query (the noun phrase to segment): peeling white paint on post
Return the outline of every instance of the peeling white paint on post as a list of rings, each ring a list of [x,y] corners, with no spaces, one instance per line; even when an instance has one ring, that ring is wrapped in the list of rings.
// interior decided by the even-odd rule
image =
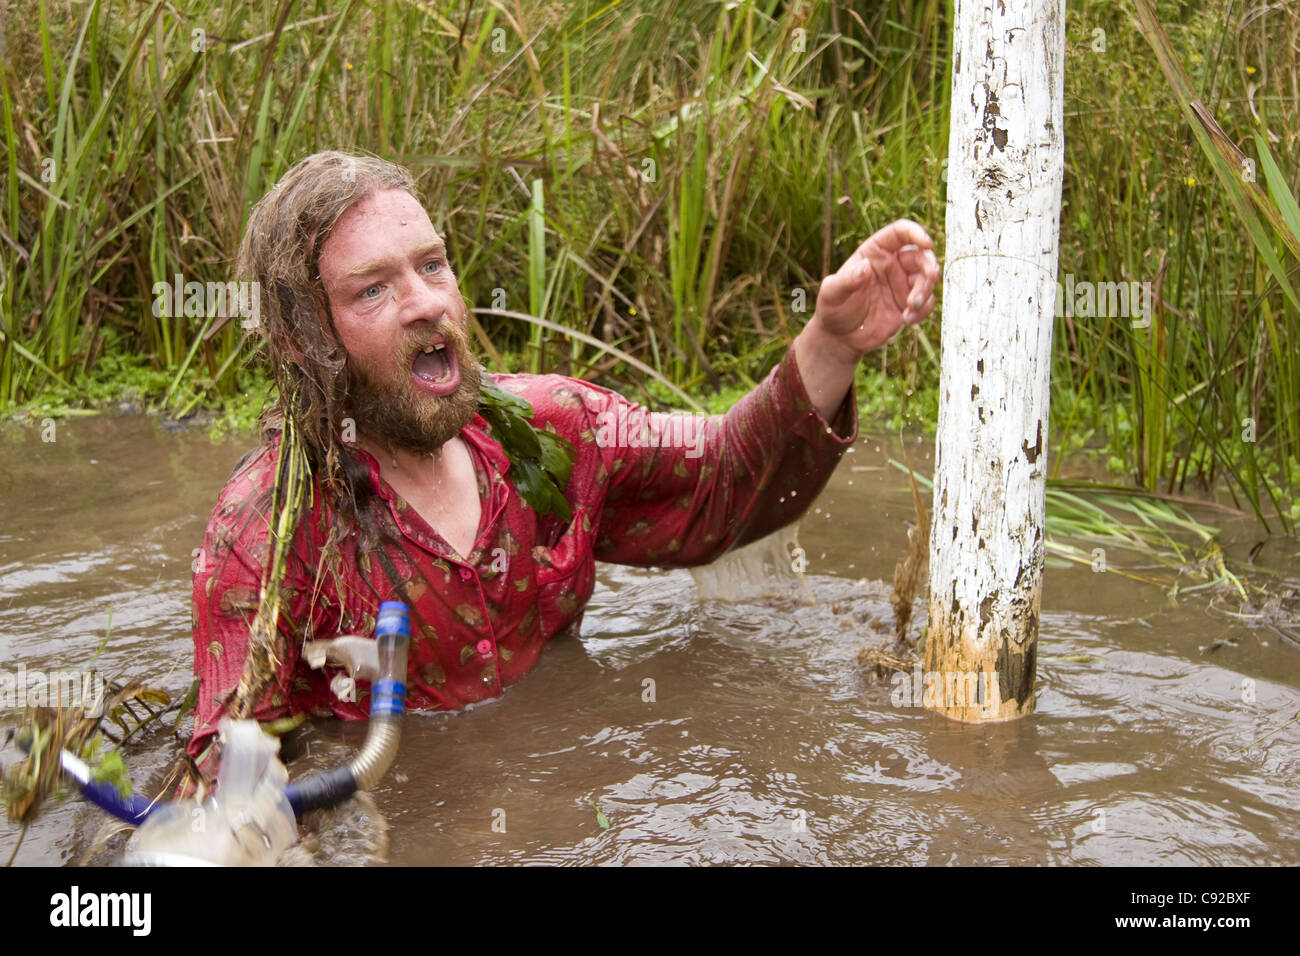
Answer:
[[[1051,339],[1055,301],[1063,163],[1063,78],[1065,14],[1063,0],[956,0],[948,177],[941,384],[931,540],[929,628],[925,651],[926,670],[936,674],[994,672],[985,701],[943,700],[926,704],[952,717],[969,721],[1010,719],[1031,712],[1040,603]]]

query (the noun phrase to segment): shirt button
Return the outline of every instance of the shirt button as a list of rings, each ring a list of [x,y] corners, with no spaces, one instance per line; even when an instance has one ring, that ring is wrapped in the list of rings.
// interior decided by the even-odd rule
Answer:
[[[459,574],[462,581],[467,582],[472,578],[473,572],[469,569],[462,566],[459,570]]]
[[[486,657],[493,657],[493,649],[491,641],[487,639],[483,639],[476,643],[476,650],[479,655]]]

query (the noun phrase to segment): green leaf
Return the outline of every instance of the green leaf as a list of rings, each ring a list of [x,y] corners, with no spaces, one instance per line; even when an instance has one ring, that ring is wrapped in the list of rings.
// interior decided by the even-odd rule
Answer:
[[[1195,94],[1185,72],[1175,55],[1173,46],[1158,20],[1150,0],[1134,0],[1144,35],[1151,46],[1179,105],[1231,204],[1256,247],[1258,253],[1286,296],[1296,308],[1300,310],[1300,298],[1292,287],[1260,219],[1261,215],[1272,224],[1294,254],[1300,257],[1300,236],[1290,234],[1283,215],[1256,182],[1243,182],[1240,177],[1244,155],[1229,138]]]
[[[270,736],[281,736],[295,729],[303,724],[308,716],[305,710],[287,717],[263,722],[259,726],[263,732]]]
[[[532,414],[531,406],[526,400],[491,383],[483,382],[480,387],[480,403],[495,411],[502,411],[510,413],[526,418],[531,418]]]
[[[558,490],[553,483],[546,483],[547,503],[546,511],[555,513],[561,520],[568,522],[572,520],[572,514],[566,498]]]
[[[170,706],[171,700],[170,695],[165,691],[161,689],[147,687],[140,690],[136,695],[137,698],[145,702],[153,703],[165,708]]]
[[[106,646],[109,640],[111,632],[111,625],[112,607],[110,606],[107,619],[105,636],[98,646],[89,662],[92,664],[99,658]]]
[[[540,454],[542,466],[555,477],[563,485],[567,485],[571,472],[575,452],[572,445],[564,437],[540,431],[537,435],[540,443]]]
[[[97,782],[106,782],[112,784],[124,798],[130,796],[132,788],[125,764],[118,750],[109,750],[92,770],[92,778]]]
[[[1254,138],[1261,165],[1272,197],[1277,206],[1283,221],[1292,234],[1292,238],[1287,243],[1294,248],[1300,244],[1300,206],[1291,193],[1285,177],[1280,170],[1271,154],[1264,136],[1255,131]]]
[[[511,476],[523,500],[540,515],[553,512],[566,521],[571,520],[571,512],[563,492],[569,481],[576,452],[568,440],[551,432],[538,429],[531,423],[533,409],[527,401],[486,381],[481,385],[479,410],[511,462]]]
[[[506,422],[505,436],[511,444],[513,453],[532,459],[540,458],[541,453],[541,444],[536,431],[528,422],[518,418],[508,418]]]
[[[515,462],[516,467],[511,470],[515,473],[515,480],[516,486],[522,496],[531,504],[542,501],[544,497],[543,486],[544,480],[537,465],[526,461]]]
[[[178,727],[183,719],[196,707],[200,683],[200,679],[196,677],[192,682],[189,689],[182,701],[178,710],[176,719],[173,725],[173,730]]]

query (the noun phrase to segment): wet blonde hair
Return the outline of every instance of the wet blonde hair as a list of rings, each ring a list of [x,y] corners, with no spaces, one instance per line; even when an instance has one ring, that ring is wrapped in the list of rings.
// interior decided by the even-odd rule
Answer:
[[[277,396],[261,421],[261,437],[268,444],[282,429],[284,418],[292,414],[314,475],[345,517],[357,520],[361,527],[363,548],[374,547],[380,532],[367,513],[371,491],[367,469],[341,440],[348,404],[345,348],[334,329],[319,268],[321,250],[346,210],[380,190],[401,189],[420,201],[413,177],[407,169],[374,156],[326,150],[309,156],[292,166],[252,209],[239,250],[237,268],[242,278],[260,284],[260,328]]]

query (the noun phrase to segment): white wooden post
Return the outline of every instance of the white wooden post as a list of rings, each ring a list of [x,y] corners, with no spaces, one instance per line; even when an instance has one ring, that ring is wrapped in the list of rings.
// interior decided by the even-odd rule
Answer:
[[[1063,165],[1064,0],[955,0],[940,399],[931,539],[929,624],[925,646],[926,686],[922,704],[951,717],[971,721],[1011,719],[1032,712],[1040,605],[1051,341],[1054,317]]]

